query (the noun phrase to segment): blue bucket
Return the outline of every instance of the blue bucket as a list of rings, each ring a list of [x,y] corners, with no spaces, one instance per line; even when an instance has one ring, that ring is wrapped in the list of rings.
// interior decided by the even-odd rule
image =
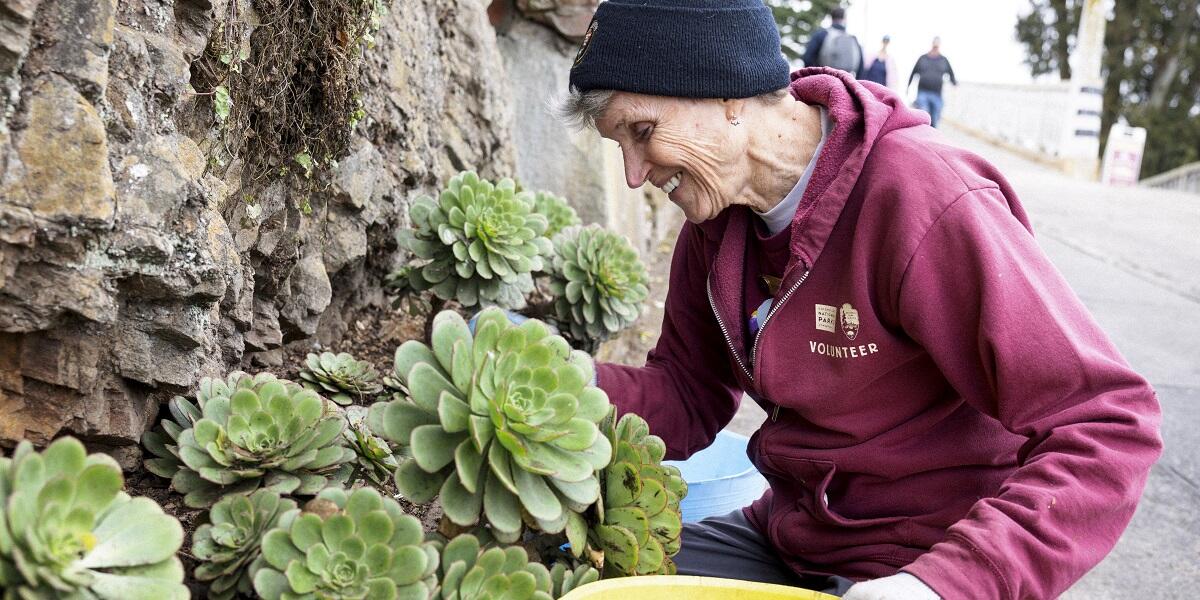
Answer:
[[[767,486],[767,482],[750,461],[747,455],[748,437],[721,430],[710,447],[694,454],[685,461],[665,461],[665,463],[678,467],[688,486],[688,494],[681,503],[683,522],[695,522],[710,516],[720,516],[748,505],[760,497]]]

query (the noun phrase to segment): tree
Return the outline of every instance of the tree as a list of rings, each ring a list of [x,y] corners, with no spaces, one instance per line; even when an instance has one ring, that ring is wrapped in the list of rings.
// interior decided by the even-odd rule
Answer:
[[[1146,127],[1148,136],[1142,167],[1142,176],[1149,176],[1200,159],[1200,0],[1119,0],[1107,22],[1103,66],[1105,81],[1102,117],[1102,148],[1112,124],[1121,116],[1133,125]],[[1073,47],[1083,0],[1030,0],[1032,12],[1018,18],[1015,35],[1026,48],[1026,62],[1034,75],[1058,72],[1064,80],[1070,77],[1069,57]]]
[[[1057,70],[1062,80],[1069,80],[1071,76],[1069,57],[1075,42],[1074,37],[1077,33],[1083,0],[1050,0],[1046,2],[1031,2],[1033,9],[1029,14],[1018,18],[1016,32],[1017,39],[1026,45],[1028,54],[1025,61],[1034,76],[1051,73]]]
[[[766,5],[771,9],[780,32],[781,44],[784,53],[790,61],[800,60],[803,55],[805,46],[812,33],[820,29],[822,20],[834,9],[843,4],[838,0],[764,0]]]

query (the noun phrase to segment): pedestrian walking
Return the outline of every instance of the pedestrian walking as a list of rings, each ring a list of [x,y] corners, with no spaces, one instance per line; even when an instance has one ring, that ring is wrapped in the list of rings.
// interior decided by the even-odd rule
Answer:
[[[619,143],[629,187],[659,186],[687,218],[675,243],[660,339],[642,367],[597,362],[595,381],[621,413],[639,413],[665,442],[667,457],[680,460],[711,444],[746,394],[769,414],[747,451],[770,484],[768,492],[746,509],[685,525],[676,562],[679,573],[764,581],[841,593],[848,600],[1056,598],[1110,551],[1133,516],[1150,469],[1161,452],[1160,410],[1152,388],[1124,360],[1040,248],[1020,200],[997,169],[975,154],[954,147],[894,95],[833,68],[807,67],[789,75],[771,12],[760,0],[610,0],[600,3],[570,73],[563,114]]]
[[[890,36],[884,34],[879,51],[872,55],[867,55],[863,62],[863,74],[861,79],[877,83],[895,91],[899,91],[898,84],[898,73],[893,59],[888,51],[888,47],[890,43]]]
[[[915,64],[905,89],[911,87],[913,78],[918,78],[918,93],[913,106],[929,114],[932,127],[937,127],[944,104],[942,96],[942,89],[945,77],[949,76],[951,83],[958,85],[949,61],[940,51],[940,37],[935,37],[932,42],[931,50],[919,58]]]
[[[805,66],[821,66],[833,68],[851,73],[857,77],[861,75],[863,67],[863,53],[858,40],[847,32],[844,8],[834,8],[830,14],[832,25],[828,28],[823,28],[815,32],[807,44],[803,58]]]

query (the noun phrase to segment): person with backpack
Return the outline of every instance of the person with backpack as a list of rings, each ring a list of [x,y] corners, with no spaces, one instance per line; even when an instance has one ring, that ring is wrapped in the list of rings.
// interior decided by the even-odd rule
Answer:
[[[958,85],[953,71],[947,58],[940,53],[940,37],[934,37],[930,51],[918,59],[910,75],[906,88],[910,87],[914,78],[918,78],[918,93],[913,106],[928,113],[930,117],[931,126],[937,128],[944,102],[941,94],[945,76],[949,76],[951,83]]]
[[[863,52],[857,39],[846,31],[844,8],[834,8],[830,14],[832,22],[831,27],[821,29],[815,32],[806,46],[803,60],[806,67],[821,66],[833,68],[848,72],[857,78],[862,76],[863,62]]]

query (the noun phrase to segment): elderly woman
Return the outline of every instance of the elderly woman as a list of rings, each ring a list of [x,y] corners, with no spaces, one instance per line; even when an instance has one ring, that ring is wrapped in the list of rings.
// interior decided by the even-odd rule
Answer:
[[[598,383],[622,411],[638,412],[667,443],[669,458],[682,459],[707,446],[732,417],[744,393],[770,415],[748,445],[751,458],[770,483],[770,490],[746,509],[686,526],[677,563],[681,573],[747,579],[833,591],[855,599],[1003,599],[1056,597],[1105,556],[1127,526],[1160,448],[1158,404],[1151,388],[1126,363],[1036,244],[1022,204],[1000,173],[982,158],[952,146],[892,92],[834,70],[808,68],[789,75],[770,11],[758,0],[610,0],[600,4],[570,74],[570,94],[562,109],[620,144],[629,186],[659,186],[687,217],[676,244],[661,336],[643,368],[598,364]]]

